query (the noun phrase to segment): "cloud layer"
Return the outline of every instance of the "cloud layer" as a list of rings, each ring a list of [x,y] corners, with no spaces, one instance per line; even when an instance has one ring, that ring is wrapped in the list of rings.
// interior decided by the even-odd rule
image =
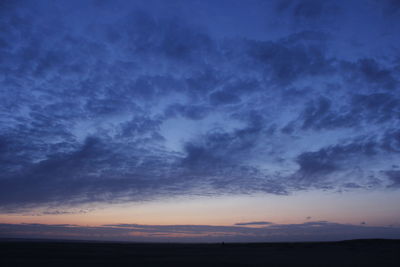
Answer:
[[[317,222],[308,222],[300,224],[271,224],[261,227],[227,226],[197,225],[149,225],[129,224],[107,225],[99,226],[95,227],[72,225],[26,224],[0,224],[0,237],[5,238],[47,238],[93,240],[128,241],[165,242],[172,240],[176,242],[269,242],[296,241],[335,241],[366,238],[400,238],[400,228],[389,226],[385,227],[369,226],[363,224],[357,225],[344,224],[322,221]]]
[[[399,36],[385,26],[398,21],[394,1],[371,1],[367,6],[355,1],[349,4],[335,1],[291,1],[238,3],[225,10],[226,2],[208,5],[176,2],[171,6],[155,1],[157,8],[142,2],[125,3],[117,1],[113,4],[101,1],[73,1],[66,3],[23,1],[1,1],[0,15],[0,209],[9,211],[31,206],[70,205],[85,203],[138,201],[177,195],[250,194],[256,192],[283,194],[305,189],[342,190],[386,190],[400,187],[398,161],[400,149],[400,69],[399,50],[391,44]],[[270,13],[271,20],[263,22],[262,12],[251,17],[242,13],[236,19],[245,23],[235,31],[229,23],[218,24],[217,16],[207,20],[203,15],[223,10],[232,16],[243,8]],[[358,5],[370,16],[357,15],[367,26],[351,24],[351,16]],[[370,35],[362,34],[371,27]],[[246,31],[251,26],[259,30]]]

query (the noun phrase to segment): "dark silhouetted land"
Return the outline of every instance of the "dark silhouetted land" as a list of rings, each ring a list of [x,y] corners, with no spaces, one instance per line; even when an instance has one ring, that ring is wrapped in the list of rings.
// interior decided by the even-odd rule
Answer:
[[[400,240],[387,240],[375,239],[373,240],[356,240],[336,242],[274,243],[239,243],[217,244],[186,244],[130,243],[88,242],[36,241],[6,240],[0,241],[0,266],[8,266],[116,266],[234,266],[400,266]]]

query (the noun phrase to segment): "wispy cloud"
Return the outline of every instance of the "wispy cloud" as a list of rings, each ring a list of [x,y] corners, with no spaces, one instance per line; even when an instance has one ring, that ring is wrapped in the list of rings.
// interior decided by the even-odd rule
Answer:
[[[255,222],[249,222],[235,223],[236,226],[257,226],[268,225],[272,224],[271,222],[261,221],[257,221]]]

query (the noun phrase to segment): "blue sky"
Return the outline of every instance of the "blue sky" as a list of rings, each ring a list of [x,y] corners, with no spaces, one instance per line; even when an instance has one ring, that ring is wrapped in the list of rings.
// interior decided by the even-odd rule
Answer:
[[[219,224],[270,220],[276,217],[277,223],[303,223],[308,216],[329,223],[362,223],[366,218],[379,227],[400,224],[396,200],[400,198],[400,120],[400,33],[400,6],[398,1],[321,1],[307,0],[255,1],[1,1],[0,9],[0,223],[38,223],[38,215],[46,216],[42,223],[66,221],[81,224],[81,215],[112,209],[119,210],[119,221],[102,220],[98,224],[136,224],[139,219],[122,216],[128,204],[132,213],[138,206],[159,211],[164,201],[177,202],[187,198],[190,206],[207,199],[212,207],[221,198],[227,203],[240,202],[242,198],[259,199],[250,205],[263,206],[271,197],[276,208],[287,199],[314,199],[317,207],[320,195],[338,196],[368,206],[358,218],[337,215],[329,216],[320,210],[294,218],[289,213],[279,218],[269,212],[257,217],[258,212],[230,220],[225,216]],[[388,204],[384,215],[373,202],[378,198]],[[152,217],[142,224],[165,224],[165,218]],[[340,210],[339,202],[333,196],[327,209]],[[190,221],[193,225],[214,223],[217,213],[210,220]],[[187,223],[178,216],[167,224],[176,225]],[[185,212],[176,207],[171,214],[185,216]],[[355,208],[350,204],[342,208],[345,215]],[[305,210],[306,201],[298,201],[298,210]],[[234,213],[245,213],[246,206]],[[75,215],[75,219],[63,217]]]

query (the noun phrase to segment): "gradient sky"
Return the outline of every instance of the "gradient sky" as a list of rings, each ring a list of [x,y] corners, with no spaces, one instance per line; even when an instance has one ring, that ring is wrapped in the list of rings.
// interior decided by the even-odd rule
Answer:
[[[203,0],[89,1],[1,0],[0,5],[0,237],[19,237],[146,241],[246,241],[331,240],[355,238],[400,238],[400,2],[395,0],[245,0]]]

